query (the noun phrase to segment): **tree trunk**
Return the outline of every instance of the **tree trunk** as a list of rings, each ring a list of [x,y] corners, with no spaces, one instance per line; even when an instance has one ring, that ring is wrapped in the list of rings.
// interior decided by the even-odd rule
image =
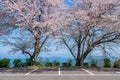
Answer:
[[[76,66],[81,66],[80,62],[82,61],[79,59],[77,59],[76,62]]]
[[[81,44],[81,33],[80,31],[79,36],[77,47],[78,49],[77,53],[76,66],[82,66],[81,60],[82,60],[81,56],[80,55],[81,50],[80,52]]]
[[[37,63],[37,58],[39,54],[41,49],[45,43],[49,36],[47,36],[41,44],[40,46],[40,37],[35,37],[34,52],[32,56],[32,60],[30,61],[32,61],[32,65],[36,65]]]
[[[34,51],[32,58],[32,65],[36,65],[36,61],[38,56],[40,52],[40,37],[35,37],[35,40]]]
[[[76,60],[76,66],[80,66],[83,67],[84,59],[80,59],[82,58]]]
[[[83,66],[84,61],[88,55],[92,50],[94,48],[88,48],[88,50],[84,53],[82,53],[84,54],[80,56],[78,55],[77,54],[76,65],[76,66],[80,66],[83,67],[84,65]]]
[[[35,66],[36,64],[36,60],[33,56],[31,59],[31,66]]]

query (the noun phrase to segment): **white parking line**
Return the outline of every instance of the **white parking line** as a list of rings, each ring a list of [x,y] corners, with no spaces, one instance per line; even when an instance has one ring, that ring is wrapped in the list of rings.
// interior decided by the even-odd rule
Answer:
[[[33,72],[37,70],[38,69],[33,69],[35,70],[32,70],[24,75],[26,75],[26,76]]]
[[[88,73],[93,76],[94,74],[91,72],[85,69],[81,68],[82,70]]]
[[[61,75],[61,71],[59,66],[58,71],[58,75],[60,76]]]

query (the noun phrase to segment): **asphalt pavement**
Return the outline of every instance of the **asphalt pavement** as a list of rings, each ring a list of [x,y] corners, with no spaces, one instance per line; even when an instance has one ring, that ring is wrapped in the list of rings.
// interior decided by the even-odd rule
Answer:
[[[0,69],[0,80],[120,80],[120,72],[119,68],[118,70],[111,70],[103,69],[105,70],[93,69],[82,69],[84,68],[76,69],[66,69],[68,68],[64,69],[63,68],[53,69],[52,68],[46,69],[35,69],[19,68],[12,68],[10,69]]]

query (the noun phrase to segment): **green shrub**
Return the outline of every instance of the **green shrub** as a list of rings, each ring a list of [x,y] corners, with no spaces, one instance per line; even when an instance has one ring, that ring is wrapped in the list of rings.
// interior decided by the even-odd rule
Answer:
[[[67,67],[67,63],[65,62],[63,63],[62,64],[63,67]]]
[[[105,58],[104,61],[104,67],[106,68],[110,68],[111,66],[111,62],[109,58]]]
[[[31,66],[32,64],[31,59],[29,58],[27,58],[24,64],[26,66]]]
[[[19,67],[23,66],[23,64],[21,60],[19,59],[15,59],[13,62],[14,67]]]
[[[84,67],[89,67],[89,63],[86,62],[84,63],[83,64]]]
[[[120,68],[120,59],[116,61],[115,60],[113,67],[116,68]]]
[[[1,60],[0,61],[0,68],[9,68],[10,66],[10,59],[5,58]]]
[[[44,65],[48,67],[52,66],[52,63],[49,62]]]
[[[52,64],[47,57],[45,61],[44,60],[45,66],[49,67],[53,65]]]
[[[44,59],[41,57],[40,57],[37,63],[37,66],[43,66],[44,64]]]
[[[71,67],[72,65],[72,61],[73,60],[69,59],[67,61],[67,67]]]
[[[56,60],[53,61],[53,66],[60,66],[60,62]]]
[[[92,67],[96,68],[97,66],[97,61],[93,60],[91,63],[91,67]]]
[[[36,66],[43,66],[41,62],[36,62]]]

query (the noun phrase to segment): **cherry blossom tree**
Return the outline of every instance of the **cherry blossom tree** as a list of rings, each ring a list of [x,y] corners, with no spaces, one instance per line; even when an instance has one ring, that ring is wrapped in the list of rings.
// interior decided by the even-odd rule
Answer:
[[[100,50],[103,49],[105,52],[105,47],[109,45],[108,44],[113,47],[113,44],[117,42],[119,38],[120,22],[119,13],[120,15],[120,1],[118,0],[75,0],[77,1],[72,4],[74,4],[70,10],[69,9],[69,14],[71,14],[71,16],[70,16],[72,20],[71,20],[72,22],[68,25],[66,29],[64,29],[64,33],[63,34],[63,30],[61,34],[64,36],[62,40],[63,40],[63,42],[66,46],[76,61],[76,66],[83,66],[83,63],[87,56],[92,53],[93,50],[97,48]]]
[[[7,33],[7,29],[9,31],[16,29],[19,29],[24,31],[25,30],[29,31],[32,35],[32,38],[34,38],[34,52],[32,54],[25,50],[26,49],[25,47],[23,47],[23,44],[19,45],[19,51],[20,50],[24,53],[22,54],[26,54],[30,55],[31,61],[32,59],[32,64],[35,65],[36,61],[37,58],[41,51],[42,46],[46,43],[46,41],[52,33],[54,36],[56,32],[65,25],[68,23],[62,23],[66,20],[65,19],[63,15],[65,14],[65,9],[67,8],[64,4],[64,0],[2,0],[2,7],[4,7],[0,9],[0,15],[1,31],[3,31]],[[18,49],[18,45],[17,47],[16,44],[13,45],[13,42],[12,45],[15,47],[15,45]],[[8,41],[7,42],[10,46],[11,44],[9,41]],[[41,44],[40,42],[41,38],[43,40]]]

